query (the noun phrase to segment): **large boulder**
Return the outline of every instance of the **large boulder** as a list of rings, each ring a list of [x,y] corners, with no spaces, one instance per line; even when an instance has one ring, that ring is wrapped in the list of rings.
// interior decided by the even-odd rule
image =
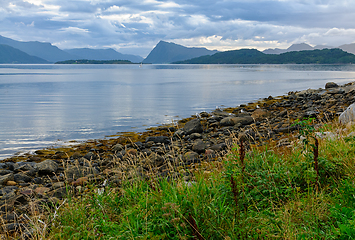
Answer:
[[[339,117],[339,122],[342,124],[346,124],[350,122],[355,122],[355,103],[351,104]]]
[[[183,130],[187,136],[193,133],[201,133],[203,132],[203,128],[201,123],[199,119],[194,119],[186,123],[183,129]]]
[[[40,173],[43,174],[49,174],[57,172],[58,164],[52,160],[49,160],[49,159],[42,162],[36,164],[34,168]]]
[[[325,89],[340,87],[339,86],[339,85],[333,82],[328,82],[327,84],[326,82]]]

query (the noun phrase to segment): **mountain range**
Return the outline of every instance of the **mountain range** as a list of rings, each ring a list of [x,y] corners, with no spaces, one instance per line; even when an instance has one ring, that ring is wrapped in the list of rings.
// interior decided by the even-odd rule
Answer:
[[[355,55],[344,51],[338,48],[334,48],[332,49],[293,51],[280,54],[266,54],[255,49],[244,49],[228,51],[224,52],[220,52],[210,56],[203,56],[184,61],[176,62],[174,63],[181,64],[348,64],[355,63]]]
[[[209,50],[205,48],[191,48],[169,42],[161,41],[157,44],[145,59],[139,56],[120,53],[111,48],[105,49],[76,48],[74,49],[60,49],[50,43],[47,43],[35,41],[23,42],[25,41],[17,41],[6,37],[0,36],[0,63],[53,63],[61,61],[76,60],[97,60],[101,61],[114,60],[127,60],[136,63],[144,62],[143,63],[161,64],[177,62],[201,57],[205,58],[224,52],[219,52],[216,50]],[[271,55],[278,55],[291,52],[308,50],[306,51],[329,49],[334,48],[330,46],[320,45],[313,47],[305,43],[295,44],[286,49],[281,49],[277,48],[273,49],[267,49],[260,53]],[[355,43],[338,46],[340,49],[349,53],[355,54]],[[226,56],[232,51],[227,51],[225,55]]]
[[[36,41],[25,42],[21,41],[17,41],[6,37],[0,36],[0,44],[6,45],[23,52],[23,53],[40,58],[45,62],[50,63],[58,62],[59,61],[83,59],[98,60],[127,60],[138,63],[143,61],[142,57],[134,55],[123,54],[118,52],[113,49],[91,49],[87,48],[75,49],[70,49],[62,50],[55,46],[50,43],[44,43]],[[0,62],[4,62],[7,57],[3,55],[0,55]],[[31,61],[28,57],[26,62],[23,63],[38,63]],[[14,62],[24,62],[20,58]],[[14,51],[13,57],[18,56]],[[9,51],[8,54],[12,55],[12,51]]]
[[[324,45],[318,45],[314,47],[311,46],[305,43],[302,43],[298,44],[294,44],[289,47],[290,48],[285,49],[281,49],[277,48],[273,49],[267,49],[263,51],[263,53],[268,54],[280,54],[288,52],[296,51],[313,50],[318,50],[327,49],[338,48],[349,53],[355,54],[355,43],[342,45],[337,47],[330,46]]]

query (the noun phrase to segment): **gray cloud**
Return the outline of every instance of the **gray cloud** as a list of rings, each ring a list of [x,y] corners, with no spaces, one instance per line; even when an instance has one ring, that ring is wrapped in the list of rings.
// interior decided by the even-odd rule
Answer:
[[[352,15],[355,9],[355,2],[344,0],[333,1],[327,0],[230,0],[219,1],[209,0],[174,0],[170,1],[154,0],[9,0],[2,0],[0,4],[0,34],[7,37],[11,37],[18,40],[35,40],[51,42],[62,48],[81,47],[115,47],[121,52],[147,55],[152,47],[162,39],[192,46],[205,46],[210,48],[227,49],[235,49],[245,47],[257,47],[261,48],[276,47],[288,47],[291,43],[304,41],[310,44],[325,44],[338,45],[352,42],[355,37],[355,28]]]

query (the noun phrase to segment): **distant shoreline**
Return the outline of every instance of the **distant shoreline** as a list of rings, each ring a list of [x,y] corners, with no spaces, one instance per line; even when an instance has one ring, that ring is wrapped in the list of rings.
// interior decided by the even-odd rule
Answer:
[[[56,64],[141,64],[139,63],[134,63],[128,60],[93,60],[82,59],[78,60],[72,60],[60,61],[53,63]]]

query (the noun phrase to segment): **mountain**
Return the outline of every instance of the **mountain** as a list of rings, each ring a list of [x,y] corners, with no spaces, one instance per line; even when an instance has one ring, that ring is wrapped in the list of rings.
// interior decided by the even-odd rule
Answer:
[[[30,56],[30,55],[24,52],[10,46],[4,44],[0,44],[0,63],[8,63],[27,64],[36,64],[47,63],[49,62],[45,60],[34,56]]]
[[[355,43],[351,43],[353,44],[345,44],[338,47],[344,51],[354,54],[355,54]]]
[[[134,55],[124,54],[118,52],[113,49],[109,48],[110,49],[97,49],[81,48],[78,48],[74,49],[70,49],[64,50],[68,53],[72,55],[75,55],[77,57],[74,59],[79,59],[100,60],[128,60],[132,62],[139,63],[143,61],[143,58],[139,56]]]
[[[263,53],[268,54],[280,54],[286,52],[286,49],[282,49],[276,48],[274,49],[267,49],[263,51]]]
[[[281,49],[277,48],[273,49],[267,49],[263,51],[263,53],[268,54],[280,54],[288,52],[297,51],[311,50],[315,50],[329,49],[334,48],[334,47],[323,45],[318,45],[314,47],[311,46],[305,43],[301,43],[299,44],[294,44],[289,47],[290,48],[285,49]]]
[[[340,49],[307,50],[301,51],[295,51],[279,54],[266,54],[259,51],[255,49],[242,49],[238,50],[222,52],[209,56],[203,56],[189,60],[182,61],[174,63],[183,64],[336,64],[355,63],[355,55],[346,52]]]
[[[313,47],[305,43],[302,43],[298,44],[294,44],[289,47],[286,51],[288,52],[295,51],[311,50],[314,50]]]
[[[26,42],[18,41],[8,38],[1,36],[0,37],[0,44],[5,44],[17,49],[18,49],[30,55],[39,57],[40,58],[44,59],[50,62],[54,62],[64,60],[73,59],[73,56],[57,47],[52,45],[49,43],[43,43],[35,41]]]
[[[169,43],[164,41],[160,41],[143,62],[144,63],[160,64],[163,63],[170,63],[178,61],[181,61],[202,56],[205,55],[211,55],[218,52],[217,50],[212,51],[205,48],[192,48],[184,47],[184,46],[173,43]]]

